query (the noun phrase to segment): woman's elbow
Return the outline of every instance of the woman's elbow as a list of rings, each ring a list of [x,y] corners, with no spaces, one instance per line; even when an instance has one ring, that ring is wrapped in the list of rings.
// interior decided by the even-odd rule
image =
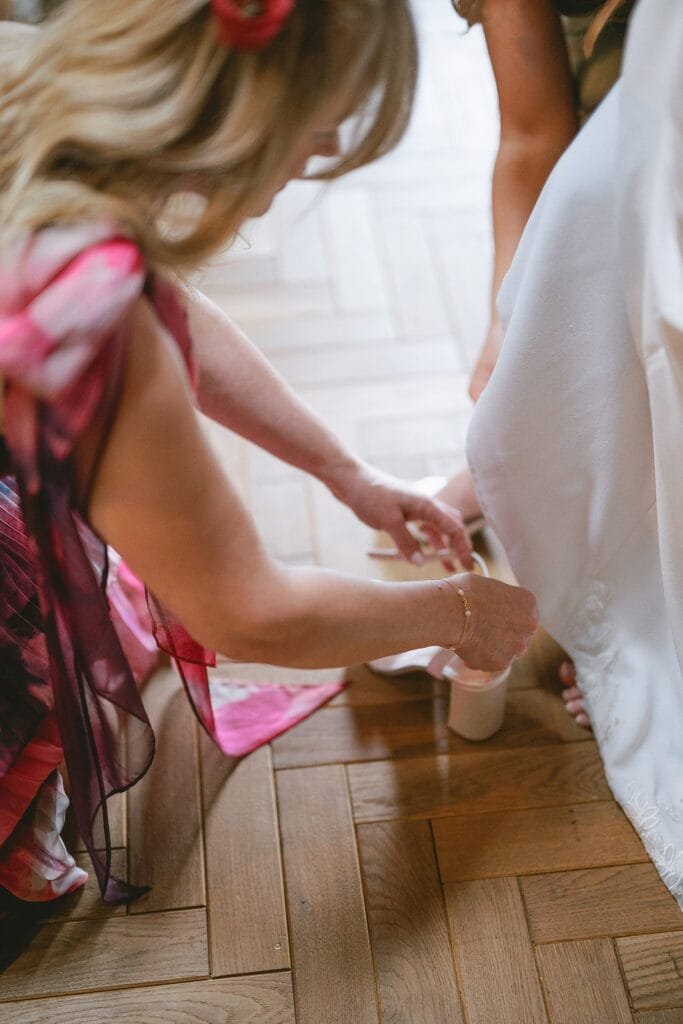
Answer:
[[[537,124],[508,126],[501,126],[499,152],[514,153],[518,159],[525,159],[531,162],[556,160],[572,142],[578,129],[577,119],[573,116],[559,117]]]
[[[243,604],[238,611],[206,624],[207,628],[202,630],[205,644],[224,656],[238,662],[272,664],[295,664],[299,660],[296,656],[297,649],[307,647],[305,634],[285,608],[263,605],[253,608]]]

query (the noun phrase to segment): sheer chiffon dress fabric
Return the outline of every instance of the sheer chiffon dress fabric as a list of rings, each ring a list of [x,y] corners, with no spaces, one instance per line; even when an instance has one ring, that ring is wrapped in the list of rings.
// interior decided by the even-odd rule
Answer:
[[[537,594],[542,622],[573,658],[612,791],[634,825],[666,885],[683,908],[683,544],[681,540],[683,408],[683,7],[678,0],[639,0],[631,21],[622,77],[554,169],[532,215],[498,299],[507,332],[499,362],[475,410],[468,437],[468,457],[483,508],[506,549],[518,579]]]
[[[180,350],[192,383],[196,375],[185,311],[175,286],[147,272],[137,246],[108,223],[48,228],[0,255],[0,374],[6,383],[0,490],[0,885],[25,900],[47,900],[82,885],[86,876],[66,850],[60,835],[67,801],[58,768],[65,761],[75,817],[106,903],[126,902],[147,890],[113,877],[107,799],[131,787],[151,765],[155,740],[137,685],[155,664],[157,645],[173,656],[200,724],[228,757],[241,757],[292,726],[339,691],[342,683],[303,686],[208,679],[216,657],[196,643],[164,607],[151,597],[156,645],[145,623],[146,610],[140,583],[89,527],[76,506],[70,462],[75,443],[96,413],[111,424],[122,386],[132,305],[143,293]]]

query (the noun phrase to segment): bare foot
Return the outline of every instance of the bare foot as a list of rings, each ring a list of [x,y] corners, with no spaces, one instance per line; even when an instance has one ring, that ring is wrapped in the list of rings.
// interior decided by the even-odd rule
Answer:
[[[482,513],[473,485],[469,469],[467,466],[455,473],[434,496],[460,510],[466,524],[481,517]]]
[[[566,709],[579,725],[585,728],[591,728],[591,723],[583,702],[582,694],[577,681],[575,667],[572,661],[563,661],[559,669],[559,678],[565,688],[562,694]]]

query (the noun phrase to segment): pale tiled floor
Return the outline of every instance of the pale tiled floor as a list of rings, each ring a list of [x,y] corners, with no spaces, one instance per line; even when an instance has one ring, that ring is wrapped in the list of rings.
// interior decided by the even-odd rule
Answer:
[[[205,285],[231,316],[237,320],[288,380],[357,452],[383,468],[410,477],[450,470],[461,463],[470,403],[466,395],[468,374],[486,327],[491,252],[488,195],[497,126],[494,88],[480,31],[466,32],[445,1],[423,0],[418,4],[423,57],[417,106],[410,131],[395,154],[334,184],[294,183],[282,194],[267,217],[248,225],[233,251],[206,274]],[[367,573],[363,532],[318,484],[247,446],[237,453],[231,440],[229,452],[259,524],[272,549],[282,557],[317,560],[330,565]]]
[[[103,908],[92,884],[42,923],[25,922],[26,936],[4,931],[1,945],[24,949],[0,976],[0,1024],[383,1024],[683,1024],[683,919],[608,791],[594,741],[565,715],[554,687],[553,648],[542,641],[516,669],[504,729],[485,744],[469,744],[446,729],[447,692],[419,674],[392,682],[359,667],[348,671],[352,684],[331,705],[240,765],[235,774],[199,732],[176,680],[161,671],[144,692],[159,742],[155,766],[114,817],[116,865],[154,886],[151,894],[130,908]],[[415,122],[403,146],[388,159],[328,188],[299,183],[285,192],[268,218],[244,230],[247,241],[207,275],[207,286],[303,395],[353,447],[378,465],[413,477],[458,466],[468,419],[467,373],[485,327],[490,253],[487,195],[496,128],[492,84],[478,31],[465,35],[447,0],[417,0],[425,68]],[[272,550],[286,560],[316,562],[365,573],[378,570],[363,555],[368,532],[318,484],[224,433],[212,434]],[[288,677],[281,669],[237,668],[240,675]]]

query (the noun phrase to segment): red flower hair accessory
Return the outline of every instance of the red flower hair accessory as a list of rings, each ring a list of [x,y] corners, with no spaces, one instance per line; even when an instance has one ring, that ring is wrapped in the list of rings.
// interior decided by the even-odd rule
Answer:
[[[248,0],[244,2],[237,0],[210,0],[212,9],[217,22],[220,39],[227,46],[235,50],[256,51],[266,48],[281,31],[294,6],[295,0]]]

